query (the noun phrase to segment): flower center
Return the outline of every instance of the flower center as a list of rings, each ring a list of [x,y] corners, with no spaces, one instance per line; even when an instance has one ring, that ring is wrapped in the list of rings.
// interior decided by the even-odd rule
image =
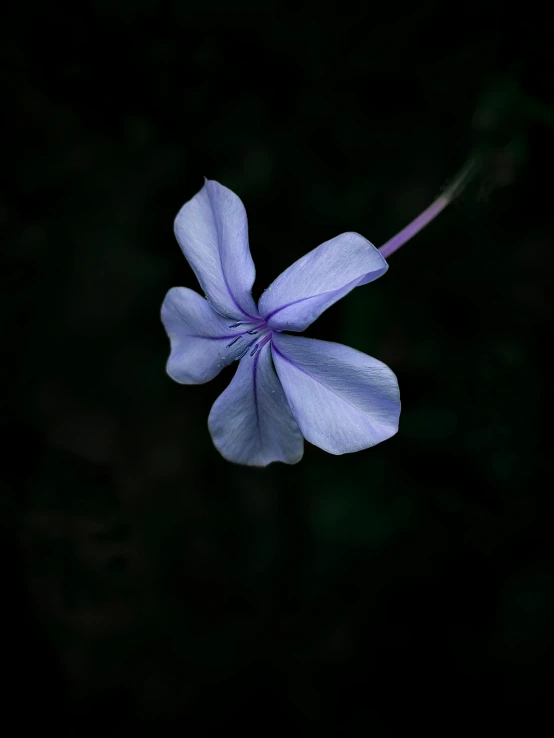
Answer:
[[[256,323],[248,322],[242,322],[234,323],[228,327],[232,329],[237,328],[241,329],[237,335],[227,346],[228,349],[239,342],[247,342],[241,346],[242,350],[235,360],[240,360],[250,351],[250,356],[254,356],[258,350],[264,346],[271,338],[273,331],[263,320]],[[250,338],[255,335],[255,338]]]

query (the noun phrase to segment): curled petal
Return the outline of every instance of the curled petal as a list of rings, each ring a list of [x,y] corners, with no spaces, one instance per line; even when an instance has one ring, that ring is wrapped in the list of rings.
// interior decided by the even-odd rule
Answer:
[[[207,382],[216,376],[222,368],[236,359],[243,349],[244,343],[239,339],[231,348],[227,345],[237,337],[237,331],[229,329],[229,321],[225,319],[212,308],[207,300],[188,288],[178,287],[169,290],[164,300],[161,311],[161,318],[170,340],[171,350],[167,365],[167,372],[172,379],[183,384],[199,384]]]
[[[185,256],[195,273],[199,282],[213,307],[224,316],[231,318],[257,317],[257,310],[251,292],[255,277],[255,269],[249,248],[246,211],[239,197],[227,188],[214,181],[206,180],[203,189],[182,207],[175,220],[175,234]]]
[[[298,463],[303,454],[303,439],[272,365],[269,343],[252,356],[248,353],[239,363],[236,374],[228,387],[215,402],[209,415],[208,424],[215,446],[228,461],[253,466],[265,466],[272,462],[279,461],[290,464]]]
[[[345,233],[322,244],[304,256],[283,272],[263,294],[259,302],[259,312],[272,329],[279,330],[303,331],[323,312],[355,287],[373,281],[385,273],[388,268],[387,262],[373,245],[358,233]]]
[[[339,344],[283,334],[273,334],[272,350],[275,367],[294,416],[306,440],[332,454],[342,454],[362,450],[387,439],[397,433],[400,410],[399,390],[395,375],[385,364],[356,350]]]

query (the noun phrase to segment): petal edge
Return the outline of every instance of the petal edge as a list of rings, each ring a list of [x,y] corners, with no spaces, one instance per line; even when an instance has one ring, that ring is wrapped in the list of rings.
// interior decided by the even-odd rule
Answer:
[[[328,452],[337,455],[363,450],[390,438],[397,432],[400,412],[400,400],[397,380],[393,372],[385,364],[354,349],[338,344],[303,337],[281,334],[274,335],[272,348],[275,367],[294,416],[306,440]]]
[[[377,249],[361,235],[356,233],[344,233],[317,247],[302,257],[282,273],[262,295],[259,302],[259,312],[272,328],[279,331],[286,330],[298,332],[305,330],[320,314],[354,288],[372,281],[383,275],[388,270],[388,264]]]
[[[247,217],[243,203],[235,193],[215,181],[206,179],[204,186],[193,198],[183,205],[175,219],[174,229],[177,240],[186,258],[214,309],[224,316],[231,318],[257,317],[258,313],[251,292],[255,277],[255,267],[249,250]]]
[[[228,321],[218,314],[210,305],[208,301],[192,290],[182,287],[174,287],[168,291],[161,308],[161,319],[170,341],[171,349],[166,368],[168,375],[175,381],[181,384],[201,384],[210,381],[226,366],[235,360],[242,349],[240,342],[231,347],[227,346],[236,335],[228,326]]]
[[[252,357],[248,354],[240,361],[235,376],[227,388],[214,403],[208,419],[209,428],[214,444],[225,459],[238,464],[263,467],[276,461],[295,465],[303,456],[303,439],[271,362],[271,352],[268,343]]]

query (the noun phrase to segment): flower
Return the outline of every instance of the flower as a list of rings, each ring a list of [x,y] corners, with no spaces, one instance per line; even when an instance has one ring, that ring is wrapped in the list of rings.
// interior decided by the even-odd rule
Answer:
[[[202,384],[214,378],[224,367],[239,359],[234,378],[212,407],[207,423],[215,445],[225,459],[238,464],[264,466],[276,461],[293,464],[302,459],[304,439],[326,451],[336,455],[362,450],[385,440],[397,433],[400,408],[397,378],[385,364],[354,349],[339,344],[287,334],[303,332],[323,311],[356,287],[370,282],[384,274],[389,266],[377,249],[358,233],[344,233],[316,247],[283,272],[262,295],[257,306],[251,295],[256,272],[249,248],[246,211],[239,197],[215,181],[206,180],[203,189],[182,207],[175,220],[175,235],[207,298],[185,287],[170,288],[162,305],[161,317],[172,346],[166,369],[170,377],[181,384]]]

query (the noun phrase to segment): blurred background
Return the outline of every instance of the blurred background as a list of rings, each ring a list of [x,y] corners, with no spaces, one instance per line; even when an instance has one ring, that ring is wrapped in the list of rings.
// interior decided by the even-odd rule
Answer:
[[[384,734],[403,725],[450,727],[490,719],[497,726],[520,715],[534,716],[546,700],[553,654],[554,580],[550,446],[553,249],[551,179],[554,100],[550,85],[553,53],[546,24],[482,1],[453,6],[431,0],[409,6],[339,3],[285,9],[280,3],[196,5],[182,0],[85,0],[71,9],[21,2],[6,14],[0,34],[4,140],[0,210],[2,237],[3,450],[0,520],[2,558],[4,713],[26,729],[37,721],[73,736],[119,735],[122,730],[309,730],[347,735]],[[391,257],[387,275],[331,307],[308,331],[309,336],[348,344],[387,363],[398,375],[403,405],[399,435],[368,451],[335,458],[308,444],[299,465],[249,469],[226,463],[213,447],[207,428],[208,410],[233,376],[234,366],[203,387],[179,387],[164,374],[169,345],[158,315],[166,290],[175,285],[198,287],[173,235],[173,217],[210,177],[233,189],[245,203],[257,275],[255,298],[288,265],[322,242],[345,231],[358,231],[379,247],[430,203],[475,152],[486,162],[483,173],[437,220]]]

